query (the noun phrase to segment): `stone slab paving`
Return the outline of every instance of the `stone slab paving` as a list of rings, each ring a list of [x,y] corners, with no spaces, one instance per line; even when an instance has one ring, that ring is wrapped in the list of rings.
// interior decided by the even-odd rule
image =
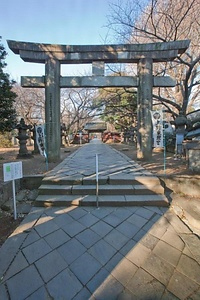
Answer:
[[[60,180],[69,178],[77,178],[78,180],[86,178],[87,180],[91,179],[95,179],[96,153],[98,155],[99,169],[99,178],[111,176],[111,178],[128,177],[130,178],[130,174],[137,176],[143,176],[152,175],[151,173],[135,162],[122,153],[115,150],[107,145],[102,143],[98,140],[92,140],[90,144],[86,144],[73,153],[69,156],[62,162],[52,170],[45,177],[46,180],[50,180],[50,179],[59,181]]]
[[[72,207],[33,208],[29,214],[22,223],[8,239],[0,249],[0,272],[1,276],[0,289],[0,299],[4,300],[69,299],[83,300],[92,299],[142,299],[199,299],[200,293],[200,266],[199,257],[200,241],[174,213],[170,208],[146,207]]]

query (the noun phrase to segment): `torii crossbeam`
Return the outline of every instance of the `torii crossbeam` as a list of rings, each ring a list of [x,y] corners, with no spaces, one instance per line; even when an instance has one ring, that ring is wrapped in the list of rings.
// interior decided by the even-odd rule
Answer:
[[[148,160],[152,154],[152,128],[150,112],[152,108],[152,87],[171,87],[175,85],[175,81],[169,77],[153,77],[153,62],[173,61],[179,55],[185,52],[189,45],[190,41],[186,40],[163,43],[135,44],[109,45],[60,45],[46,44],[23,42],[8,40],[8,46],[15,54],[19,54],[22,59],[26,62],[45,63],[45,76],[39,77],[22,77],[22,87],[38,87],[45,88],[45,114],[48,161],[56,161],[60,159],[60,88],[69,87],[73,88],[84,87],[138,87],[138,143],[137,156],[141,159]],[[130,76],[104,76],[104,63],[137,63],[138,67],[138,75],[134,77]],[[60,64],[92,64],[92,76],[72,77],[64,77],[60,76]]]

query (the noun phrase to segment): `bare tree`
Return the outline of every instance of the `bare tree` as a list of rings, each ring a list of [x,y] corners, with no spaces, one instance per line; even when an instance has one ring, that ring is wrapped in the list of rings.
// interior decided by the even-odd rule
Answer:
[[[96,93],[96,90],[92,89],[61,89],[61,115],[60,117],[61,123],[65,123],[68,131],[72,131],[76,132],[77,130],[81,129],[86,122],[96,116],[96,106],[94,105],[94,101]],[[43,89],[35,88],[22,88],[19,84],[15,84],[13,89],[17,96],[15,106],[18,118],[23,117],[26,123],[33,125],[34,124],[45,123],[45,93]]]
[[[75,134],[78,130],[82,129],[85,124],[86,123],[92,119],[97,115],[96,107],[94,104],[94,99],[96,94],[96,90],[90,89],[63,89],[61,92],[61,122],[66,124],[67,130],[68,131],[75,132]]]
[[[177,81],[176,88],[154,89],[154,104],[162,104],[175,118],[181,110],[185,114],[196,108],[200,100],[200,82],[199,78],[200,52],[200,24],[199,20],[200,0],[156,0],[144,1],[137,0],[133,1],[129,0],[125,4],[121,0],[119,3],[111,4],[111,13],[108,19],[108,26],[114,30],[125,42],[137,43],[156,42],[164,42],[187,39],[191,40],[190,46],[186,53],[179,57],[174,62],[159,64],[154,67],[154,75],[170,75],[176,78]]]
[[[20,84],[15,84],[14,88],[13,89],[17,96],[15,104],[15,108],[17,113],[18,118],[24,118],[25,122],[31,125],[36,124],[40,124],[45,122],[45,98],[44,91],[43,89],[35,88],[24,88],[19,85]]]

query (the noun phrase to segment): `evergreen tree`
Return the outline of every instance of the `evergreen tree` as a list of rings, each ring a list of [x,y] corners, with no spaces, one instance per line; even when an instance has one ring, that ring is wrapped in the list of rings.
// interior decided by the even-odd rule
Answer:
[[[12,87],[15,82],[9,78],[9,74],[5,73],[3,69],[6,67],[5,59],[7,54],[3,45],[0,42],[0,132],[4,132],[9,131],[13,128],[15,123],[16,123],[16,112],[14,106],[15,99],[17,95],[12,91]],[[0,39],[1,41],[1,36]]]

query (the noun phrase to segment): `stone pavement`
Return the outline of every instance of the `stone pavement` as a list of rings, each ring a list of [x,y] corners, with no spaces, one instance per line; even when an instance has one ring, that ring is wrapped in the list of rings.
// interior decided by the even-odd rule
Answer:
[[[33,207],[28,215],[0,249],[0,299],[5,300],[41,300],[52,299],[56,300],[81,299],[123,300],[136,299],[142,300],[153,299],[185,299],[196,300],[200,299],[200,240],[181,220],[171,207],[160,208],[151,206],[113,207],[83,207],[72,206],[68,207]]]

